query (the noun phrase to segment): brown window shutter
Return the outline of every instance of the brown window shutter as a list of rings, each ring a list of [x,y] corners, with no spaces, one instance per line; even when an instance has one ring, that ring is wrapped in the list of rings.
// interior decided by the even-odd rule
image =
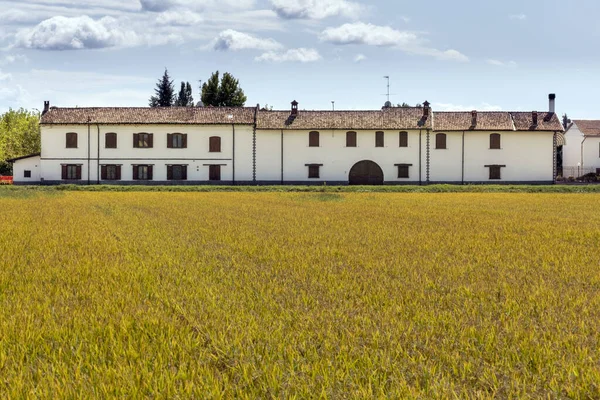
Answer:
[[[153,167],[154,166],[150,165],[148,167],[148,180],[153,180]]]
[[[446,149],[446,134],[441,133],[437,133],[439,134],[436,134],[436,149]]]
[[[139,135],[136,133],[134,133],[133,136],[133,146],[134,148],[138,148],[139,146]]]
[[[357,145],[357,133],[353,131],[349,131],[351,132],[347,132],[346,137],[346,147],[356,147]]]
[[[82,180],[82,169],[81,165],[77,165],[76,168],[76,179],[80,180],[81,178]]]
[[[133,180],[135,180],[139,179],[138,171],[138,167],[137,165],[133,165],[132,168],[132,174]]]
[[[173,166],[171,165],[167,165],[167,180],[172,180],[173,178]]]
[[[212,152],[221,152],[221,138],[219,137],[210,137],[209,140],[209,151]]]
[[[384,147],[384,132],[380,131],[377,131],[376,134],[375,146],[378,147]]]
[[[173,141],[172,136],[174,135],[170,134],[167,134],[167,148],[173,148]]]
[[[121,180],[121,167],[122,166],[118,165],[116,167],[116,180]]]
[[[220,137],[216,137],[215,142],[216,140],[216,152],[221,152],[221,139]]]
[[[311,131],[310,133],[309,131],[309,147],[319,147],[319,132],[315,131]]]
[[[106,180],[107,178],[107,167],[106,165],[102,165],[101,168],[101,178],[102,180]]]
[[[501,138],[500,134],[499,134],[493,133],[495,134],[490,134],[490,149],[500,149],[501,147]]]
[[[184,165],[182,167],[182,178],[183,180],[187,180],[187,167],[188,166]]]
[[[148,146],[149,148],[153,148],[153,134],[151,133],[149,134],[148,135]]]
[[[408,147],[408,133],[406,132],[400,132],[399,135],[399,147]]]
[[[185,148],[187,148],[187,134],[183,134],[183,143],[182,147]]]
[[[67,169],[68,169],[67,165],[62,165],[61,168],[62,170],[61,175],[63,180],[67,179]]]

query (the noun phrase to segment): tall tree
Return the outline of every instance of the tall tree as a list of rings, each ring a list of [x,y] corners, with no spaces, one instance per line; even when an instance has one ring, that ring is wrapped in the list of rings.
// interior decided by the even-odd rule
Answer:
[[[566,113],[564,113],[562,119],[562,123],[565,130],[567,129],[570,122],[571,122]]]
[[[191,83],[187,82],[181,82],[181,87],[176,101],[175,102],[175,106],[184,107],[193,107],[194,105]]]
[[[175,88],[174,90],[173,80],[171,80],[166,68],[162,78],[158,80],[155,91],[156,95],[152,96],[149,101],[150,107],[169,107],[173,105],[175,100]]]
[[[16,110],[11,109],[0,116],[0,174],[10,175],[12,172],[12,167],[6,160],[12,158],[18,157],[35,153],[40,151],[40,141],[39,114],[22,109]]]
[[[243,107],[247,99],[243,91],[239,85],[239,80],[235,79],[230,73],[224,73],[220,83],[219,80],[219,73],[217,70],[202,87],[202,101],[205,106],[226,107]]]

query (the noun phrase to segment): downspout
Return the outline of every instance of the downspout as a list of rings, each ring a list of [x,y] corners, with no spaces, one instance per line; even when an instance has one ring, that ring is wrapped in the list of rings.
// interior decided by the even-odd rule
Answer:
[[[557,153],[557,133],[558,132],[554,131],[553,138],[553,184],[556,184],[557,171],[558,167],[557,162],[558,162]]]
[[[461,184],[464,185],[465,167],[465,131],[463,131],[462,134],[462,167]]]
[[[235,128],[235,124],[232,123],[232,149],[232,182],[234,186],[236,184],[235,173]]]
[[[419,185],[422,185],[422,131],[420,128],[419,133]]]
[[[429,129],[427,129],[426,138],[426,183],[429,184],[430,180],[430,133]]]
[[[87,142],[88,152],[87,162],[88,160],[87,175],[88,186],[91,182],[90,172],[91,156],[91,145],[90,141],[91,137],[91,131],[90,118],[88,118],[88,138]]]
[[[284,182],[284,136],[283,129],[281,129],[281,184],[285,183]]]
[[[580,162],[582,171],[583,173],[584,163],[584,143],[586,140],[588,136],[584,136],[584,138],[582,142],[581,143],[581,158]]]
[[[257,122],[257,118],[260,105],[258,103],[255,110],[254,118],[253,131],[252,157],[253,163],[253,183],[256,183],[256,138]]]
[[[97,131],[98,129],[97,138],[97,184],[100,184],[100,128],[98,123],[97,125]]]

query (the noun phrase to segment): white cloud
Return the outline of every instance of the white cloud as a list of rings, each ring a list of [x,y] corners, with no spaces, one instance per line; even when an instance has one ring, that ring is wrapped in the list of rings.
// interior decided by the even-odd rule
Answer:
[[[490,59],[486,60],[486,64],[487,63],[494,66],[503,67],[515,68],[518,64],[514,61],[510,61],[506,62],[494,59]]]
[[[502,111],[502,107],[494,105],[489,104],[484,102],[477,106],[472,105],[468,106],[460,105],[449,103],[433,103],[432,106],[435,111],[470,111],[474,110],[483,111]]]
[[[166,11],[170,9],[176,5],[176,2],[172,0],[140,0],[140,4],[142,8],[142,10],[146,11],[155,12],[161,12]]]
[[[230,29],[220,32],[217,38],[215,38],[211,44],[211,46],[214,50],[227,51],[231,50],[236,51],[248,49],[254,49],[267,51],[268,50],[277,50],[283,48],[281,44],[274,40],[269,38],[261,38]]]
[[[114,47],[126,47],[139,44],[141,40],[134,31],[124,28],[114,17],[105,17],[96,21],[87,16],[69,18],[69,17],[56,16],[41,22],[33,28],[20,31],[17,35],[17,44],[22,47],[46,50],[68,50],[91,49]]]
[[[284,52],[277,53],[272,51],[265,53],[260,56],[255,58],[256,61],[277,62],[303,62],[301,63],[316,62],[322,58],[318,51],[314,49],[304,48],[298,48],[296,49],[290,49]]]
[[[386,47],[395,47],[407,53],[419,55],[431,56],[441,60],[450,60],[464,62],[469,61],[468,57],[456,50],[452,49],[443,51],[426,46],[426,41],[413,32],[401,31],[392,28],[388,26],[380,26],[359,22],[355,23],[348,23],[335,28],[330,27],[324,30],[320,36],[320,40],[338,45],[366,45]]]
[[[511,15],[508,17],[512,20],[518,20],[522,21],[527,19],[527,17],[526,15],[521,13],[522,14],[517,14]]]
[[[20,61],[24,62],[28,61],[28,59],[25,55],[19,54],[9,54],[2,58],[0,58],[0,66],[3,65],[7,65],[15,63]]]
[[[363,54],[357,54],[354,58],[354,62],[357,63],[359,63],[367,59],[367,57]]]
[[[270,0],[273,10],[281,17],[287,19],[322,19],[334,16],[357,17],[365,8],[358,3],[345,0]]]
[[[204,18],[200,14],[193,12],[187,12],[183,13],[175,11],[168,11],[159,14],[156,20],[158,24],[162,25],[181,26],[190,26],[198,24],[204,22]]]

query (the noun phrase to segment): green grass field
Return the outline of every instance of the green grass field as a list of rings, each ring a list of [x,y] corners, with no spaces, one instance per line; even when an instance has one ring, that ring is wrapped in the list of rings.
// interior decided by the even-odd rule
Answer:
[[[600,398],[600,197],[596,194],[438,193],[173,193],[43,191],[12,188],[0,192],[0,398],[104,398],[109,397],[216,398]]]

